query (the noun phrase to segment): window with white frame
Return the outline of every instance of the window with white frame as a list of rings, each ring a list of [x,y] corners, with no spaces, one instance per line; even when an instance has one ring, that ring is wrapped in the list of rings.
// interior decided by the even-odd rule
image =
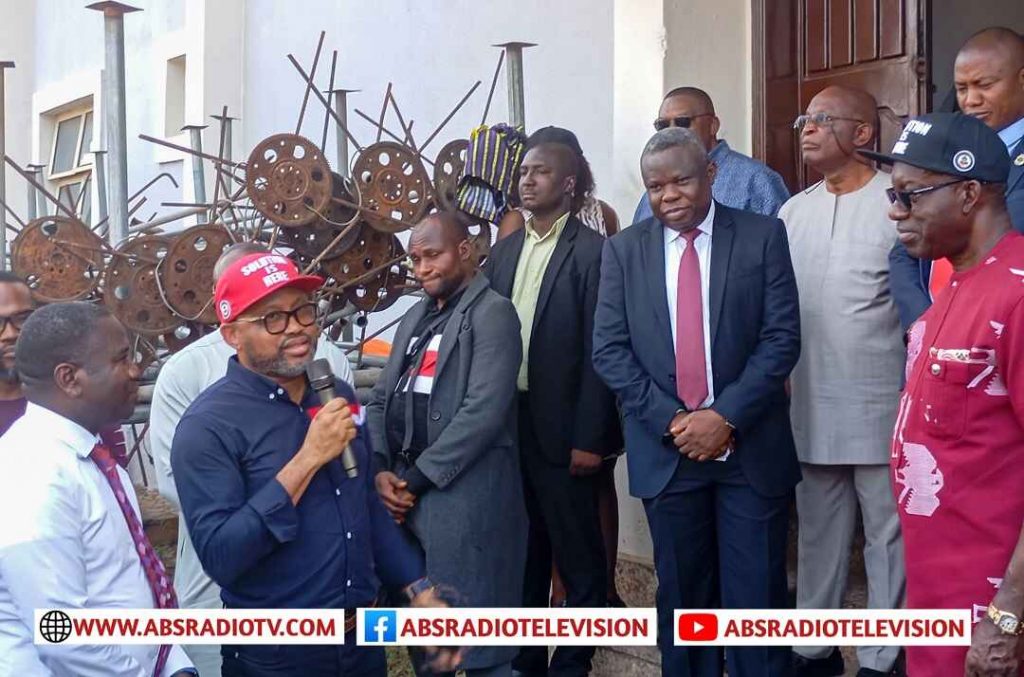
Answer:
[[[53,137],[48,166],[48,178],[55,193],[60,202],[79,215],[84,222],[89,223],[91,209],[90,188],[92,169],[92,154],[90,150],[93,131],[93,112],[91,108],[76,108],[53,116]]]

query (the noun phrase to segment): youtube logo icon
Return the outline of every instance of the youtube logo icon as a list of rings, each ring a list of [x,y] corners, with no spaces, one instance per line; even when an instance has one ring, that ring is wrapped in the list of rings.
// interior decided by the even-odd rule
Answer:
[[[679,614],[677,625],[677,640],[684,642],[705,642],[714,641],[718,636],[718,619],[715,613],[684,613]]]

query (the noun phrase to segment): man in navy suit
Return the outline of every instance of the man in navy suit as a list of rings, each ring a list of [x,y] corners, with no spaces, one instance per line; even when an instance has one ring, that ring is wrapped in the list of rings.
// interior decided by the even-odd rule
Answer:
[[[657,597],[663,675],[678,677],[721,676],[722,651],[713,647],[674,647],[673,608],[784,608],[787,604],[785,557],[789,500],[800,475],[790,423],[785,381],[797,361],[800,348],[799,300],[783,222],[714,203],[711,193],[715,170],[698,138],[689,130],[671,127],[655,134],[644,149],[640,166],[654,215],[610,239],[604,247],[593,343],[593,367],[621,400],[631,493],[643,500],[652,536],[659,587]],[[773,676],[789,674],[789,650],[784,647],[727,648],[731,677]]]
[[[999,134],[1010,155],[1011,166],[1006,186],[1006,203],[1014,229],[1024,232],[1024,37],[1009,28],[995,27],[980,31],[965,42],[955,59],[954,76],[956,98],[960,111],[979,119]],[[935,262],[913,258],[901,243],[897,243],[890,255],[890,279],[891,289],[905,331],[931,304],[932,298],[947,281],[950,267],[945,258]],[[935,274],[943,265],[947,271],[945,275]]]

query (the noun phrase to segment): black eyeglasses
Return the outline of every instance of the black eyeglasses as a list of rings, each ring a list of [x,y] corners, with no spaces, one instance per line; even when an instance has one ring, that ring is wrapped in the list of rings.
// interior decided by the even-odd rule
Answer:
[[[798,115],[793,124],[793,128],[797,130],[802,130],[808,123],[812,123],[818,127],[831,127],[835,121],[849,121],[863,124],[867,124],[863,120],[852,118],[836,116],[822,112],[822,113]]]
[[[914,203],[916,196],[926,194],[939,189],[955,185],[971,179],[959,179],[936,185],[924,187],[908,191],[899,191],[893,188],[886,188],[886,194],[891,204],[899,203],[903,208],[909,211]]]
[[[293,317],[300,326],[307,327],[313,325],[319,318],[319,311],[316,303],[307,303],[289,311],[278,310],[270,312],[263,316],[255,318],[237,318],[237,322],[261,322],[265,330],[272,335],[278,335],[285,332]]]
[[[656,131],[661,131],[670,127],[690,128],[693,120],[700,117],[709,116],[713,116],[713,113],[701,113],[701,114],[677,116],[670,118],[659,118],[654,121],[654,127]]]
[[[15,329],[20,331],[24,323],[35,310],[25,310],[9,316],[0,316],[0,335],[6,330],[8,323]]]

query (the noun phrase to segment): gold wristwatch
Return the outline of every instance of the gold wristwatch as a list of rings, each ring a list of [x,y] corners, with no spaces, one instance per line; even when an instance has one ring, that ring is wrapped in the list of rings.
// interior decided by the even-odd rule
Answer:
[[[986,615],[1003,634],[1018,636],[1024,634],[1024,625],[1019,617],[1012,613],[1000,610],[991,603],[987,609]]]

